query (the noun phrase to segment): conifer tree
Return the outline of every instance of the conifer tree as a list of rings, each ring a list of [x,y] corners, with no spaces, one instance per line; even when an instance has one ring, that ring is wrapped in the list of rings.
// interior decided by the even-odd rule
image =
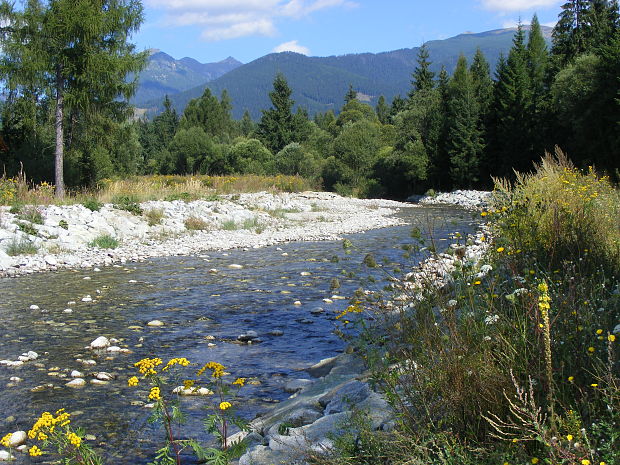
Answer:
[[[590,0],[568,0],[561,8],[562,10],[553,31],[553,47],[552,52],[558,64],[558,67],[562,67],[573,60],[576,56],[584,52],[586,48],[586,9]]]
[[[478,48],[475,55],[471,66],[470,71],[472,77],[475,94],[477,100],[480,108],[481,119],[484,119],[488,111],[492,101],[493,95],[493,82],[490,75],[490,67],[485,57],[480,48]]]
[[[410,100],[414,92],[433,89],[435,85],[434,81],[435,73],[430,70],[430,65],[433,63],[429,61],[430,55],[425,42],[419,49],[417,59],[417,66],[412,75],[413,78],[412,83],[412,89],[409,94]]]
[[[447,117],[447,131],[448,143],[447,150],[450,161],[450,176],[453,182],[458,185],[471,187],[477,183],[480,159],[484,147],[479,124],[479,106],[476,98],[474,82],[467,66],[467,60],[462,54],[458,61],[456,69],[448,87]]]
[[[357,92],[353,89],[353,85],[351,84],[349,84],[349,89],[344,99],[345,103],[345,105],[354,100],[357,98]]]
[[[295,122],[293,116],[292,109],[294,102],[291,98],[292,91],[289,86],[283,74],[278,73],[275,78],[273,84],[273,91],[268,94],[272,103],[272,108],[263,111],[262,117],[258,125],[256,133],[259,138],[273,153],[277,153],[290,143],[295,141]]]
[[[378,100],[377,105],[375,109],[377,116],[381,124],[389,124],[390,108],[387,104],[384,96],[382,94]]]

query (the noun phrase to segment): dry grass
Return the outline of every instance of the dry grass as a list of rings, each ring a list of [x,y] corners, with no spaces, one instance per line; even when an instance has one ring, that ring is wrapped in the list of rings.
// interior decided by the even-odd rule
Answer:
[[[0,177],[0,205],[42,205],[53,204],[57,205],[83,203],[90,198],[102,203],[110,203],[120,197],[131,197],[140,202],[151,200],[181,200],[188,201],[200,199],[214,199],[220,194],[248,193],[265,191],[274,193],[283,192],[300,192],[310,190],[320,190],[320,186],[309,180],[296,176],[260,176],[254,175],[232,176],[193,176],[158,175],[154,176],[137,176],[119,180],[104,180],[97,188],[91,189],[73,190],[63,199],[56,199],[53,194],[54,189],[52,185],[45,183],[34,185],[28,182],[24,176],[14,178]]]

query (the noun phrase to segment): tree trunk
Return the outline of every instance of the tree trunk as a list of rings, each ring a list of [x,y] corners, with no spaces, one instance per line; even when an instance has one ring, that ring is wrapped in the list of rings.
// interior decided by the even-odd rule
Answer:
[[[62,69],[60,65],[57,65],[56,70],[56,100],[55,123],[56,140],[55,153],[55,193],[57,198],[63,198],[65,194],[63,169],[64,153],[64,129],[63,125],[64,111],[64,97],[63,93],[64,87],[64,79],[62,75]]]

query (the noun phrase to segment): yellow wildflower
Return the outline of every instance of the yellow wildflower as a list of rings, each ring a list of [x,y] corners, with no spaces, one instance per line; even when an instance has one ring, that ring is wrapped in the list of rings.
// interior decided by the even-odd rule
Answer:
[[[134,366],[137,367],[140,373],[146,376],[155,375],[156,373],[155,368],[163,363],[161,358],[145,358],[135,363]]]
[[[238,386],[243,387],[245,383],[246,379],[247,378],[238,378],[231,384],[236,385],[240,385]]]
[[[151,388],[148,398],[149,399],[155,400],[159,400],[161,399],[160,392],[160,388],[156,387],[152,387],[154,388]]]
[[[233,406],[232,405],[232,404],[228,402],[224,401],[225,402],[221,402],[219,405],[220,410],[225,410]]]
[[[597,383],[593,383],[592,382],[591,387],[598,387],[598,384]]]
[[[183,386],[186,390],[191,388],[194,386],[195,382],[194,380],[189,380],[189,379],[183,381]]]
[[[185,367],[189,365],[191,363],[185,358],[172,358],[161,371],[165,371],[172,366],[176,364],[178,364]]]
[[[206,364],[197,372],[198,376],[202,375],[206,369],[208,369],[212,370],[212,377],[218,379],[216,378],[221,378],[224,374],[225,367],[221,364],[213,361]]]
[[[581,464],[584,465],[589,465],[592,463],[587,459],[583,459],[582,461],[581,459]]]
[[[608,339],[610,342],[614,342],[616,340],[616,336],[612,334],[611,333],[608,337]]]
[[[482,283],[480,282],[482,281],[478,280],[474,282],[474,285],[479,285]]]
[[[45,433],[41,432],[39,432],[37,438],[38,440],[43,441],[47,439],[48,439],[48,437]]]
[[[134,376],[128,379],[128,386],[132,386],[130,387],[136,386],[139,382],[138,378],[135,376]]]
[[[537,464],[539,461],[540,460],[536,457],[535,457],[531,459],[531,463],[533,464]]]
[[[568,379],[569,382],[573,382],[574,380],[574,376],[569,376]]]
[[[34,457],[42,455],[43,452],[35,445],[33,445],[28,451],[30,456]]]
[[[601,329],[597,329],[596,332],[597,335],[601,335],[603,332],[603,330]]]
[[[12,433],[8,433],[0,440],[0,444],[5,447],[9,447],[9,442],[12,436]]]
[[[568,441],[572,441],[573,440],[573,436],[569,434],[566,436],[566,437]]]
[[[587,348],[588,352],[592,353],[595,352],[595,348],[591,346]]]
[[[69,440],[76,448],[80,446],[81,444],[82,439],[76,434],[68,431],[66,434],[66,435]]]
[[[498,249],[497,247],[497,252],[500,253],[504,251],[506,249],[503,247],[499,247]]]

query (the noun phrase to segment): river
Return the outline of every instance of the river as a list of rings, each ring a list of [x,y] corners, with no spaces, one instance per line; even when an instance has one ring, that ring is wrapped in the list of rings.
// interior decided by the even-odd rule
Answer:
[[[243,388],[239,414],[250,419],[290,396],[282,389],[287,380],[308,377],[302,369],[342,351],[345,343],[333,333],[336,314],[347,306],[347,300],[322,301],[336,294],[349,298],[358,287],[382,289],[390,272],[409,269],[425,256],[424,252],[407,255],[404,249],[415,243],[411,236],[412,227],[419,227],[427,238],[429,226],[438,249],[447,248],[452,232],[470,233],[480,221],[469,211],[443,207],[404,208],[397,214],[408,224],[345,236],[354,246],[346,252],[341,241],[298,242],[258,249],[211,252],[198,256],[164,258],[94,269],[53,272],[0,280],[0,359],[16,360],[19,355],[32,349],[41,357],[16,368],[0,366],[0,434],[28,428],[40,413],[64,407],[73,414],[73,423],[96,437],[90,442],[106,456],[108,463],[147,463],[162,437],[162,430],[146,422],[151,411],[138,404],[146,400],[147,390],[127,387],[127,379],[136,373],[132,363],[144,357],[185,357],[200,365],[212,360],[224,364],[232,376],[247,377],[256,383]],[[210,438],[200,430],[206,397],[181,397],[181,406],[189,414],[184,430],[206,442]],[[71,370],[80,370],[88,381],[94,372],[112,372],[117,378],[106,385],[89,385],[78,389],[66,387]],[[132,353],[97,353],[85,348],[99,335],[119,339],[118,345],[130,349]],[[232,343],[238,335],[250,330],[256,331],[263,342],[249,345]],[[361,263],[370,252],[381,267],[370,269]],[[75,360],[95,359],[97,366],[87,366]],[[330,290],[332,278],[338,278],[342,288]],[[161,320],[165,326],[147,327],[150,320]],[[239,269],[228,268],[232,263],[243,266]],[[89,294],[94,302],[81,302]],[[310,312],[320,306],[325,313]],[[268,334],[279,329],[281,337]],[[12,376],[23,379],[19,382],[9,381]]]

